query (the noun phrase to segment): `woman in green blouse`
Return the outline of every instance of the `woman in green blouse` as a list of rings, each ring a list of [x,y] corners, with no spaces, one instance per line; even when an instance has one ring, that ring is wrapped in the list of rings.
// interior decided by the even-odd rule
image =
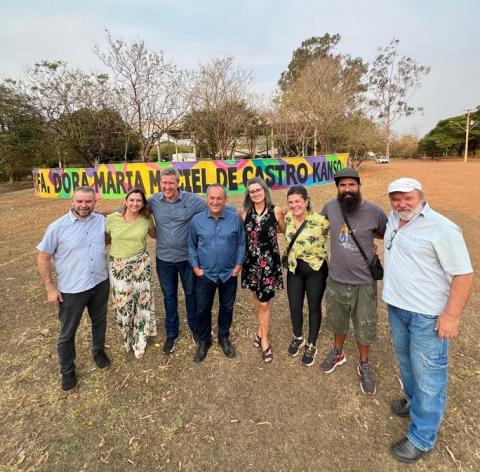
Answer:
[[[293,337],[287,353],[291,356],[296,356],[302,346],[305,346],[302,362],[305,366],[313,365],[317,350],[316,343],[322,318],[321,311],[321,303],[326,284],[328,272],[327,257],[327,239],[329,232],[329,224],[325,217],[317,213],[312,212],[310,199],[306,190],[303,186],[295,186],[290,188],[287,194],[288,211],[285,217],[286,232],[285,237],[288,248],[297,231],[301,228],[288,254],[287,291],[293,331]],[[307,340],[303,335],[303,307],[305,295],[307,296],[308,308],[308,323],[309,327]]]
[[[142,189],[134,188],[127,193],[122,213],[116,212],[109,215],[106,221],[106,235],[111,244],[109,254],[109,270],[112,293],[112,306],[115,319],[122,335],[126,352],[133,350],[135,357],[140,359],[144,357],[147,341],[147,336],[156,336],[156,321],[151,280],[152,264],[150,257],[146,250],[147,234],[155,238],[155,229],[148,209],[146,197]]]

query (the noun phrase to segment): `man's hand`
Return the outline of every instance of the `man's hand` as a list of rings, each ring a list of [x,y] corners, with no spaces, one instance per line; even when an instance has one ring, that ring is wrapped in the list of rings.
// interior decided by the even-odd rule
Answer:
[[[196,276],[199,277],[203,276],[204,275],[204,271],[199,267],[195,267],[194,269],[193,267],[193,270]]]
[[[235,266],[232,272],[232,276],[235,277],[238,275],[241,269],[241,266],[239,265],[235,265]]]
[[[58,305],[63,302],[63,298],[61,293],[60,293],[56,287],[52,287],[47,290],[47,302],[56,306],[60,306]]]
[[[437,321],[436,328],[439,338],[444,339],[448,339],[457,337],[459,332],[459,327],[461,315],[469,296],[471,290],[473,279],[473,273],[458,275],[452,277],[452,281],[449,298],[443,311],[440,315]]]
[[[443,312],[439,317],[437,321],[436,328],[439,339],[449,339],[457,337],[459,333],[460,317],[453,316]]]

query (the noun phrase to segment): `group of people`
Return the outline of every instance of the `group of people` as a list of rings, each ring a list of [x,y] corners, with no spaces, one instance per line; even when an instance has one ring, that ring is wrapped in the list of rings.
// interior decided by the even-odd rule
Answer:
[[[178,308],[178,278],[185,294],[186,320],[197,345],[194,362],[203,362],[212,344],[212,306],[217,290],[219,302],[217,334],[219,347],[229,359],[237,355],[230,337],[239,273],[242,287],[251,291],[258,323],[253,342],[265,364],[273,361],[273,352],[270,340],[271,302],[277,290],[283,288],[282,264],[286,270],[286,284],[293,336],[287,351],[290,356],[297,356],[303,347],[302,365],[313,366],[317,352],[316,344],[322,320],[321,303],[325,292],[327,312],[326,327],[333,335],[333,345],[319,367],[327,375],[346,362],[344,345],[352,320],[359,356],[356,366],[362,392],[369,395],[376,394],[376,385],[369,357],[370,347],[377,339],[377,278],[371,263],[378,251],[374,239],[384,239],[384,285],[382,298],[386,302],[395,353],[399,362],[405,396],[391,403],[393,414],[412,419],[406,437],[391,446],[392,455],[401,462],[415,462],[434,447],[445,408],[446,397],[448,340],[458,335],[460,318],[471,289],[473,272],[467,249],[459,227],[430,208],[425,199],[421,182],[408,178],[397,179],[388,186],[388,194],[392,210],[388,219],[383,210],[362,197],[360,176],[355,169],[345,168],[334,176],[338,196],[327,202],[319,213],[314,212],[306,189],[302,186],[291,187],[287,192],[287,212],[274,205],[267,185],[261,178],[254,178],[247,183],[243,207],[239,209],[227,204],[226,189],[218,183],[209,186],[206,199],[179,189],[179,174],[174,168],[162,170],[159,192],[148,199],[140,188],[128,191],[122,209],[106,216],[95,212],[95,193],[90,187],[78,187],[73,194],[71,211],[50,225],[39,245],[38,268],[46,288],[48,301],[59,307],[60,330],[58,348],[63,390],[70,390],[76,386],[75,363],[75,334],[85,307],[91,319],[93,359],[100,369],[111,363],[105,352],[106,315],[110,286],[112,294],[112,310],[127,352],[132,350],[136,358],[144,357],[148,338],[157,334],[152,284],[152,262],[146,250],[147,235],[156,238],[156,267],[164,299],[166,337],[163,352],[168,355],[175,350],[180,331]],[[308,332],[304,335],[303,304],[306,297],[308,306]],[[286,250],[280,254],[277,233],[285,233]],[[56,268],[56,284],[52,276],[51,259]],[[107,262],[105,258],[105,244],[110,244]]]

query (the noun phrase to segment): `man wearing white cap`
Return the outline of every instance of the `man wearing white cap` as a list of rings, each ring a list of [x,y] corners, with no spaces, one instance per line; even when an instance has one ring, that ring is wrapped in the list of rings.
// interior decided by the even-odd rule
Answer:
[[[412,178],[401,178],[391,183],[387,189],[392,208],[384,238],[385,243],[385,266],[383,299],[387,304],[394,348],[399,363],[406,398],[392,402],[391,407],[394,414],[411,420],[406,436],[390,447],[391,454],[401,462],[414,463],[434,447],[445,408],[446,398],[448,354],[448,340],[458,335],[460,318],[472,287],[473,271],[468,252],[460,228],[448,219],[431,209],[425,200],[421,183]]]

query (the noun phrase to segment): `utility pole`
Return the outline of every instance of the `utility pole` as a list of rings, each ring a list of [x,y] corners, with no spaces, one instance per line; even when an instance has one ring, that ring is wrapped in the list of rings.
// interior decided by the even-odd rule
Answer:
[[[470,125],[470,114],[471,110],[469,109],[466,110],[467,114],[466,129],[465,128],[466,133],[465,148],[464,158],[464,162],[467,163],[468,159],[468,144]]]
[[[468,163],[468,151],[469,131],[473,128],[480,123],[480,121],[476,121],[470,120],[470,115],[472,111],[472,110],[468,109],[466,110],[465,110],[467,114],[466,127],[464,127],[457,122],[451,120],[450,122],[455,124],[460,127],[464,132],[465,130],[465,146],[464,159],[464,163]]]

